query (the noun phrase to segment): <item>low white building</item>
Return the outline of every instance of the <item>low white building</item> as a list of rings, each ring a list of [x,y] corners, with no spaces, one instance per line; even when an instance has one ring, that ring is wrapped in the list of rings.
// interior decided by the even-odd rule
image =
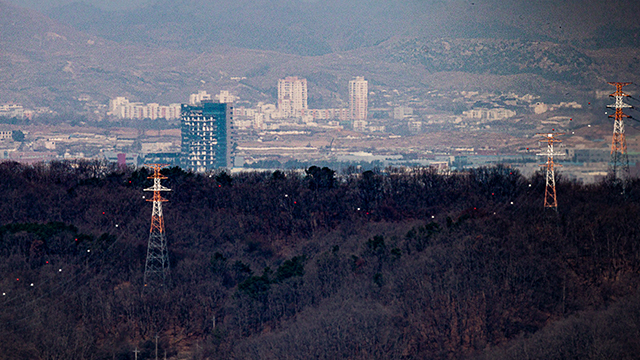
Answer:
[[[221,103],[233,103],[237,98],[237,97],[230,94],[229,91],[223,90],[217,95],[215,95],[215,98]]]
[[[361,132],[365,131],[368,123],[364,120],[354,120],[353,123],[353,127],[354,131],[361,131]]]
[[[410,121],[406,124],[408,125],[408,130],[411,132],[416,133],[421,131],[422,129],[422,125],[423,125],[422,121]]]
[[[485,109],[487,108],[481,108],[477,109],[473,109],[463,112],[463,113],[467,118],[483,120],[492,121],[507,119],[516,115],[516,112],[512,110],[501,108]]]
[[[396,120],[401,120],[403,119],[407,116],[409,116],[413,115],[413,109],[409,107],[401,106],[393,108],[393,118]]]
[[[4,105],[0,105],[0,117],[16,118],[23,119],[25,114],[25,111],[23,107],[24,106],[12,104],[6,104]]]
[[[11,139],[12,139],[13,133],[12,129],[7,131],[0,131],[0,140]]]
[[[124,97],[117,97],[109,101],[109,110],[108,115],[111,115],[121,119],[153,119],[153,120],[161,118],[168,119],[176,119],[180,118],[181,104],[175,103],[168,105],[168,106],[155,103],[144,104],[140,102],[131,102]]]
[[[205,91],[199,91],[198,93],[190,95],[189,102],[190,105],[195,105],[202,102],[204,100],[211,100],[211,95],[209,94]]]
[[[172,142],[145,142],[141,143],[141,152],[144,153],[168,152],[172,150],[175,150]]]

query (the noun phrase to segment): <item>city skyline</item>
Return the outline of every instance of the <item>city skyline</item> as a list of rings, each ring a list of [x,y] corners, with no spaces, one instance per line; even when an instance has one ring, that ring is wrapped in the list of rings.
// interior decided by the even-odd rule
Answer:
[[[0,352],[2,359],[194,359],[437,359],[630,359],[638,357],[640,229],[636,230],[640,199],[640,128],[635,123],[640,105],[640,0],[233,0],[79,0],[0,0]]]
[[[609,92],[605,79],[637,82],[633,25],[625,36],[618,23],[596,33],[588,29],[598,21],[576,23],[575,19],[592,19],[594,10],[603,8],[602,2],[594,2],[591,8],[580,8],[562,23],[552,18],[537,28],[532,22],[548,11],[537,5],[507,4],[500,13],[488,3],[394,3],[395,13],[383,2],[370,2],[368,14],[357,13],[351,20],[335,17],[330,30],[302,16],[294,27],[282,26],[288,10],[310,15],[323,13],[318,4],[296,2],[275,4],[270,11],[259,13],[259,2],[232,9],[220,5],[218,14],[233,14],[231,23],[181,21],[198,12],[206,19],[213,15],[202,11],[214,5],[196,2],[179,2],[170,8],[165,1],[133,10],[111,12],[73,5],[41,14],[2,3],[3,42],[11,74],[0,86],[0,111],[10,117],[5,130],[25,130],[27,145],[6,144],[5,157],[31,158],[29,151],[49,151],[49,158],[97,157],[115,150],[141,155],[176,151],[176,139],[162,133],[174,131],[178,102],[194,103],[204,100],[233,101],[235,130],[241,134],[235,147],[246,165],[273,159],[285,162],[291,159],[347,159],[360,154],[425,159],[435,154],[447,155],[491,153],[526,154],[528,129],[562,127],[578,134],[607,127],[600,108]],[[139,135],[120,138],[108,134],[59,134],[37,128],[38,123],[137,127]],[[602,146],[599,136],[582,134],[566,144],[598,152]],[[363,4],[337,1],[327,5],[345,14]],[[627,48],[615,62],[600,40]],[[260,30],[255,43],[247,44],[240,34],[255,24]],[[423,21],[431,16],[439,21],[454,20],[442,33],[426,31],[440,23]],[[117,19],[125,24],[134,18],[140,21],[126,32],[102,19]],[[296,92],[277,85],[291,76],[299,79]],[[367,20],[383,18],[390,20],[371,32]],[[367,88],[356,96],[354,82],[360,77]],[[236,39],[224,29],[239,24]],[[513,138],[504,142],[491,140],[507,134]],[[496,13],[505,21],[493,26]],[[155,139],[145,128],[157,128]],[[162,21],[148,22],[162,14]],[[170,122],[152,122],[165,117]],[[638,146],[630,140],[630,150]],[[582,25],[587,31],[575,31]]]

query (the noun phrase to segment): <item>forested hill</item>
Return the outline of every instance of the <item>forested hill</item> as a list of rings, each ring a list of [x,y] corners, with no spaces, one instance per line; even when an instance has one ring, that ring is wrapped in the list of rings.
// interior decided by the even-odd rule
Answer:
[[[530,179],[502,166],[443,175],[427,169],[337,175],[330,169],[313,167],[301,172],[191,174],[174,167],[162,171],[169,178],[162,183],[173,191],[165,194],[164,212],[171,264],[171,282],[163,289],[142,286],[151,211],[142,189],[151,185],[148,170],[122,170],[97,162],[54,163],[29,166],[2,161],[0,175],[0,359],[133,359],[136,346],[140,349],[139,359],[152,359],[158,334],[160,356],[200,359],[524,359],[566,359],[635,358],[640,347],[637,287],[640,262],[639,181],[632,181],[625,192],[609,184],[584,185],[558,180],[559,212],[543,210],[544,177],[537,175]]]

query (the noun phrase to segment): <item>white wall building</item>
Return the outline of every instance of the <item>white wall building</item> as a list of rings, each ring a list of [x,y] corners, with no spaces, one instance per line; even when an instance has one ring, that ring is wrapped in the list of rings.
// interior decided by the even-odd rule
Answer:
[[[423,125],[422,121],[418,121],[410,120],[412,121],[408,121],[407,125],[410,132],[415,133],[420,132],[422,129],[422,125]]]
[[[354,120],[353,125],[353,127],[354,131],[358,131],[362,132],[366,130],[367,124],[368,124],[366,120]]]
[[[287,77],[284,79],[278,79],[278,110],[282,117],[298,117],[302,116],[303,112],[308,109],[307,98],[307,80],[303,78],[293,77]]]
[[[409,107],[402,106],[398,106],[393,109],[393,115],[394,119],[398,120],[402,120],[403,119],[407,116],[413,115],[413,109]]]
[[[237,98],[237,97],[230,94],[229,91],[223,90],[217,95],[215,95],[215,98],[221,103],[233,103]]]
[[[189,102],[190,105],[195,105],[202,102],[204,100],[211,100],[211,95],[209,94],[205,91],[199,91],[198,93],[190,95]]]
[[[474,109],[463,112],[463,113],[467,118],[485,120],[492,121],[505,119],[516,115],[515,111],[502,108],[487,109],[483,108]]]
[[[330,120],[335,119],[344,120],[348,120],[350,117],[349,109],[309,109],[302,113],[305,115],[311,115],[314,121],[319,120]]]
[[[4,105],[0,105],[0,116],[4,117],[13,118],[17,118],[21,119],[24,118],[25,112],[23,106],[14,104],[6,104]]]
[[[109,102],[109,107],[108,114],[111,115],[115,116],[119,118],[124,118],[124,110],[125,106],[129,104],[129,101],[124,97],[117,97],[114,99],[110,99]]]
[[[254,128],[259,130],[264,128],[265,119],[265,115],[261,113],[255,113],[254,115],[254,119],[253,126]]]
[[[350,114],[352,120],[367,120],[368,94],[368,82],[362,77],[356,77],[356,79],[349,81],[349,96]],[[355,122],[354,125],[355,128]]]
[[[154,120],[159,118],[170,119],[176,119],[180,118],[180,104],[176,103],[167,106],[154,103],[144,104],[140,102],[129,102],[129,100],[124,97],[117,97],[109,101],[109,110],[108,114],[121,119],[144,119],[148,118]]]
[[[12,139],[13,135],[13,131],[11,130],[2,130],[4,131],[0,131],[0,140],[11,139]]]

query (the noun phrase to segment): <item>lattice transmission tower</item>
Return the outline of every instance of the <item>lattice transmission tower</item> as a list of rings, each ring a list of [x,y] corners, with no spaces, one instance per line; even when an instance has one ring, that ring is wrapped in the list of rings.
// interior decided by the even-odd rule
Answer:
[[[544,205],[545,208],[552,208],[557,211],[557,202],[555,176],[555,168],[562,166],[554,163],[554,156],[563,156],[564,154],[554,152],[554,143],[560,143],[562,141],[555,138],[555,136],[564,135],[564,133],[558,133],[552,132],[550,133],[539,133],[535,135],[544,136],[544,139],[538,140],[542,143],[547,143],[547,153],[536,154],[540,156],[547,156],[547,160],[545,164],[540,165],[546,167],[546,181]]]
[[[615,180],[626,181],[629,177],[629,165],[624,124],[624,118],[630,117],[622,112],[624,108],[631,108],[632,106],[623,102],[625,96],[630,96],[622,91],[622,87],[632,84],[629,82],[608,82],[617,88],[615,93],[609,95],[615,98],[615,104],[606,106],[610,108],[615,108],[615,114],[608,117],[614,118],[614,125],[611,149],[610,176]]]
[[[162,202],[168,201],[161,196],[161,191],[172,191],[161,184],[161,180],[168,178],[160,174],[160,170],[166,166],[165,164],[150,164],[146,166],[154,170],[153,175],[147,178],[155,180],[153,186],[143,191],[153,191],[153,198],[146,201],[153,202],[153,210],[151,219],[151,223],[144,277],[144,285],[149,286],[153,285],[164,286],[167,280],[169,272],[169,262],[162,207]]]

